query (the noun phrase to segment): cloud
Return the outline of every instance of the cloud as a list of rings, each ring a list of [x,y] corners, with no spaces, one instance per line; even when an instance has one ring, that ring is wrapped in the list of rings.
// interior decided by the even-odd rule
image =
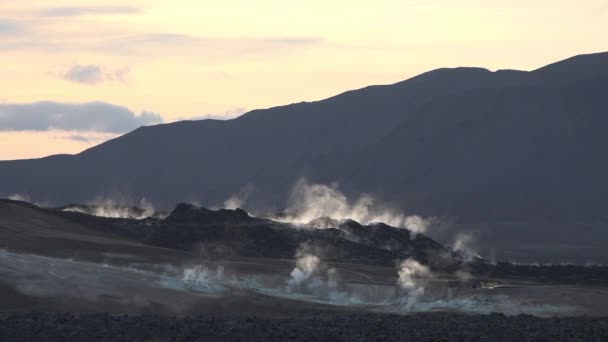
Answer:
[[[104,74],[100,66],[94,65],[77,65],[72,66],[66,73],[64,76],[65,79],[75,82],[80,83],[91,84],[95,84],[100,82],[104,79]]]
[[[143,10],[139,8],[124,6],[90,6],[86,7],[58,7],[48,8],[35,12],[39,15],[49,17],[65,17],[72,16],[95,15],[109,15],[132,14],[136,14],[143,13]]]
[[[148,112],[143,112],[137,115],[125,107],[103,102],[76,103],[62,103],[46,101],[27,104],[0,104],[0,131],[44,131],[56,129],[71,131],[89,131],[115,133],[122,133],[130,131],[143,125],[151,125],[164,122],[159,114]]]
[[[207,119],[220,120],[226,120],[235,118],[245,113],[247,109],[243,107],[237,107],[223,112],[206,114],[188,118],[184,118],[184,120],[203,120]]]
[[[20,32],[22,31],[22,26],[18,23],[14,21],[10,20],[8,20],[0,19],[0,34],[8,34]]]
[[[29,50],[59,53],[89,52],[117,56],[144,56],[148,59],[153,58],[166,58],[172,56],[187,57],[195,57],[203,61],[222,61],[280,54],[311,47],[317,47],[326,43],[324,39],[317,37],[219,37],[196,36],[170,33],[155,33],[129,34],[129,32],[101,32],[94,38],[75,30],[64,31],[60,33],[52,31],[34,31],[30,34],[22,35],[11,40],[4,41],[0,40],[0,51],[24,51]]]
[[[151,33],[113,38],[100,42],[96,48],[105,51],[110,51],[114,53],[129,54],[153,53],[157,51],[163,51],[163,53],[180,51],[180,54],[189,53],[205,58],[220,59],[233,58],[259,54],[276,53],[280,51],[318,45],[324,43],[323,39],[316,37],[204,37],[181,34],[161,33]]]
[[[119,136],[121,134],[115,133],[100,132],[90,131],[65,131],[55,130],[53,131],[49,131],[49,133],[53,133],[52,138],[54,139],[76,141],[74,142],[84,143],[90,145],[96,145]],[[40,132],[36,132],[38,133],[33,134],[40,134]]]
[[[70,141],[92,145],[96,145],[121,135],[123,133],[115,133],[81,130],[76,131],[72,130],[59,130],[55,129],[50,131],[42,132],[39,131],[30,133],[40,136],[46,133],[46,137],[49,139],[58,140],[63,140]],[[22,134],[25,132],[16,132]]]
[[[67,139],[76,141],[80,142],[89,143],[93,141],[96,141],[99,140],[95,137],[93,137],[81,134],[72,134],[66,137]]]
[[[131,69],[122,69],[111,71],[101,66],[92,64],[86,65],[75,64],[61,76],[65,79],[74,82],[83,84],[94,85],[106,81],[118,81],[125,84],[125,76]]]

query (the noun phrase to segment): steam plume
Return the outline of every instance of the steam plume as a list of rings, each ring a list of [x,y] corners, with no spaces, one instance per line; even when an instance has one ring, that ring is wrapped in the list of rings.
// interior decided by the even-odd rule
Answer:
[[[296,262],[296,266],[291,273],[291,278],[288,282],[288,286],[291,287],[300,286],[310,278],[314,273],[317,269],[320,263],[320,260],[317,256],[306,253],[298,257]]]
[[[12,195],[11,195],[7,198],[10,200],[26,202],[30,202],[30,197],[26,194],[21,194],[17,193]]]
[[[430,221],[417,216],[407,216],[389,209],[380,207],[372,196],[365,194],[361,195],[352,205],[343,193],[339,191],[337,185],[330,186],[319,184],[310,184],[304,179],[300,179],[293,188],[286,211],[286,216],[278,220],[296,223],[304,224],[321,217],[329,217],[337,220],[352,219],[363,224],[368,224],[374,222],[382,222],[395,227],[406,228],[415,233],[424,233],[428,228]]]
[[[95,216],[113,218],[119,218],[142,219],[158,215],[157,214],[152,204],[144,198],[140,200],[137,206],[130,205],[127,201],[119,201],[112,199],[107,199],[99,198],[85,206],[76,205],[67,207],[62,210],[67,211],[73,211]]]
[[[398,284],[401,288],[407,291],[407,298],[405,302],[405,309],[409,311],[415,306],[418,300],[424,293],[424,287],[422,285],[420,280],[431,276],[430,269],[426,266],[411,258],[408,258],[399,264],[398,276],[399,274]]]
[[[473,247],[475,240],[473,234],[460,232],[457,235],[452,245],[452,249],[457,252],[461,254],[465,261],[471,261],[476,258],[479,258],[480,256]]]
[[[243,208],[246,203],[248,199],[249,195],[253,189],[252,185],[248,185],[243,187],[236,193],[232,194],[229,198],[224,201],[224,208],[228,209],[232,209]]]
[[[347,293],[340,290],[337,271],[333,268],[321,268],[321,259],[309,251],[313,248],[307,243],[303,243],[298,248],[296,252],[296,266],[290,274],[291,278],[287,281],[287,292],[296,292],[303,291],[316,297],[335,302],[345,303],[352,300]],[[325,277],[321,277],[324,273]]]
[[[219,282],[223,279],[224,275],[224,267],[221,265],[217,266],[216,271],[214,272],[208,268],[200,265],[193,267],[184,269],[182,281],[188,286],[193,288],[214,289],[218,287]]]

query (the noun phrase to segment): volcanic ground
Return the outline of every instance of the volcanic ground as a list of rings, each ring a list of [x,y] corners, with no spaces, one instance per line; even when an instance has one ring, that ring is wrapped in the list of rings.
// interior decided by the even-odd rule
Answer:
[[[0,204],[0,340],[14,341],[113,340],[427,340],[577,340],[604,341],[608,336],[608,283],[608,270],[604,267],[556,266],[530,266],[488,262],[479,258],[469,259],[424,235],[378,223],[363,225],[351,220],[335,221],[324,217],[325,227],[319,230],[317,221],[307,225],[296,225],[251,216],[243,210],[211,210],[181,203],[170,214],[141,219],[107,218],[86,214],[86,210],[46,209],[22,202],[3,200]]]

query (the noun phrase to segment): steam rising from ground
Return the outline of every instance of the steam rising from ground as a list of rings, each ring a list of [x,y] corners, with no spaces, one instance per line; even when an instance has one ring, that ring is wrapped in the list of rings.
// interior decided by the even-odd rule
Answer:
[[[348,294],[339,289],[339,284],[336,270],[332,268],[321,267],[321,259],[308,251],[311,249],[309,243],[302,243],[296,251],[296,266],[292,271],[289,279],[287,283],[287,292],[303,292],[334,302],[352,302],[354,298],[350,298]]]
[[[219,265],[214,272],[210,269],[201,265],[198,265],[193,267],[188,267],[184,269],[182,281],[188,286],[192,288],[198,289],[202,288],[212,290],[219,290],[220,288],[219,284],[223,280],[224,276],[224,266]]]
[[[431,277],[431,272],[428,267],[411,258],[408,258],[400,263],[398,273],[398,285],[407,292],[407,297],[404,304],[407,311],[411,310],[415,306],[418,301],[419,297],[423,296],[425,290],[422,284],[426,278]]]
[[[44,202],[33,201],[29,194],[23,193],[16,193],[9,196],[8,197],[9,200],[25,202],[33,204],[40,207],[44,207],[48,206],[48,203]]]
[[[246,200],[246,199],[239,198],[236,194],[228,198],[224,203],[224,208],[229,209],[234,209],[241,208],[244,204]]]
[[[250,184],[246,186],[241,188],[238,192],[231,195],[224,203],[224,208],[229,209],[235,209],[244,207],[253,188]]]
[[[144,198],[141,199],[137,205],[133,205],[127,201],[120,201],[112,199],[107,199],[99,198],[86,205],[73,205],[62,209],[65,211],[79,212],[85,214],[102,217],[115,218],[143,219],[150,217],[158,217],[159,215],[155,210],[152,204]]]
[[[586,295],[584,289],[553,286],[521,286],[508,290],[485,288],[475,291],[462,286],[454,297],[445,296],[445,283],[433,277],[427,267],[412,259],[407,259],[399,264],[397,285],[361,281],[349,281],[337,276],[353,272],[335,268],[329,268],[303,246],[296,260],[296,266],[288,280],[287,275],[251,273],[242,269],[243,263],[236,267],[230,263],[210,263],[182,268],[164,264],[131,264],[127,266],[118,266],[66,259],[62,259],[10,252],[0,249],[0,284],[9,285],[22,294],[35,297],[50,297],[73,302],[84,300],[93,302],[112,298],[126,305],[149,308],[159,303],[178,313],[182,313],[203,298],[220,298],[224,296],[243,295],[253,296],[258,293],[268,296],[337,305],[360,305],[361,310],[373,310],[387,312],[416,312],[438,310],[451,310],[474,313],[503,312],[509,314],[529,313],[542,316],[567,315],[577,312],[577,305]],[[605,294],[594,290],[586,293],[596,296],[600,303]]]
[[[460,254],[464,259],[464,260],[468,262],[480,257],[480,256],[475,250],[473,246],[475,242],[474,236],[470,233],[465,233],[459,232],[457,235],[452,245],[452,249]]]
[[[320,260],[317,256],[306,253],[298,257],[296,262],[296,266],[291,273],[291,278],[288,282],[288,287],[293,288],[301,285],[305,283],[313,274],[317,269],[320,263]]]
[[[30,202],[30,197],[26,194],[21,194],[17,193],[17,194],[10,195],[8,198],[10,200],[26,202]]]
[[[375,222],[382,222],[395,227],[406,228],[415,233],[425,233],[430,224],[429,220],[416,216],[408,216],[389,209],[380,207],[372,196],[365,194],[361,195],[354,203],[350,203],[345,195],[339,191],[337,185],[330,186],[319,184],[310,184],[304,179],[300,179],[293,188],[284,217],[278,219],[283,221],[302,224],[306,224],[317,218],[326,217],[339,220],[346,219],[351,219],[363,224],[367,224]]]

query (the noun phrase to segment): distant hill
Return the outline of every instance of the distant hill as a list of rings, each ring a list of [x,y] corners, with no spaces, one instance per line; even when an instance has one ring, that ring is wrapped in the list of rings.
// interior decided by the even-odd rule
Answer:
[[[438,69],[392,85],[372,86],[344,93],[318,102],[294,104],[249,112],[235,119],[224,121],[213,120],[187,121],[144,127],[75,155],[60,155],[39,159],[0,162],[0,197],[22,192],[39,201],[60,205],[76,202],[86,202],[100,196],[126,195],[138,199],[142,197],[162,208],[169,208],[181,201],[198,200],[203,205],[217,205],[244,186],[251,187],[247,209],[281,210],[294,182],[302,176],[319,183],[340,182],[341,189],[350,195],[366,192],[411,211],[427,214],[498,215],[594,215],[606,212],[604,196],[608,191],[608,133],[608,53],[577,56],[530,72],[510,70],[491,71],[479,68]]]

